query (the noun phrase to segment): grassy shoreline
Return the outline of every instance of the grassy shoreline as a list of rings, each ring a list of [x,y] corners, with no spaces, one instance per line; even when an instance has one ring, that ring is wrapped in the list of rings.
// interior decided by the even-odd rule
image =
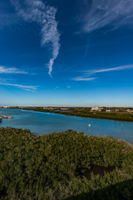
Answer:
[[[23,107],[24,110],[30,110],[42,112],[47,112],[51,113],[67,115],[72,116],[82,117],[91,118],[102,119],[111,120],[122,121],[133,122],[133,113],[119,112],[112,112],[108,113],[104,112],[92,112],[84,110],[87,108],[81,109],[83,110],[75,109],[72,108],[67,112],[55,110],[53,110],[45,109],[45,110],[41,107]],[[12,107],[15,108],[19,108],[17,107]]]

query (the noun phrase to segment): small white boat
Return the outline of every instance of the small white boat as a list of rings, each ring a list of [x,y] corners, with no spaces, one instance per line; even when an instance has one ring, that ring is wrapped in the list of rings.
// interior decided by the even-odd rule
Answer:
[[[91,124],[88,124],[88,127],[91,127]]]
[[[0,118],[3,119],[12,119],[14,117],[7,115],[0,115]]]

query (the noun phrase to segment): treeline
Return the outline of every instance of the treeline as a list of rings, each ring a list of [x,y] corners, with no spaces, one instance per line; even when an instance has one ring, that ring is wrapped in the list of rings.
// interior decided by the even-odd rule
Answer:
[[[82,133],[78,133],[71,130],[64,132],[51,134],[42,136],[38,136],[31,134],[29,130],[25,130],[8,128],[1,128],[0,131],[0,200],[65,200],[69,199],[82,200],[128,200],[132,199],[133,195],[133,147],[125,142],[108,137],[106,138],[90,136],[86,136]]]

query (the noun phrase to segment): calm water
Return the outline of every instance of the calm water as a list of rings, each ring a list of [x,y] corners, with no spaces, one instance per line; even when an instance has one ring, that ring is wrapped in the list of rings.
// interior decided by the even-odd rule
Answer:
[[[0,109],[0,114],[11,115],[13,116],[13,119],[4,119],[2,123],[1,122],[0,127],[13,127],[18,128],[29,129],[34,133],[42,135],[43,134],[60,131],[64,131],[69,129],[73,129],[80,132],[84,132],[88,135],[93,135],[112,136],[117,138],[121,138],[130,142],[131,143],[133,143],[133,123],[131,122],[125,122],[110,120],[103,120],[99,119],[85,118],[71,116],[59,115],[61,114],[46,113],[31,111],[22,110],[16,109]],[[91,124],[91,127],[89,127],[89,124]]]

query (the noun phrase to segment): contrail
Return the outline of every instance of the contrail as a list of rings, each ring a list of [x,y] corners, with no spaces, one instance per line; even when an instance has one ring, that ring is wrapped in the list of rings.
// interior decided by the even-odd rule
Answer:
[[[46,5],[45,3],[40,0],[11,0],[11,2],[14,6],[19,16],[20,16],[24,19],[23,20],[31,22],[35,22],[40,25],[41,29],[41,45],[43,46],[47,44],[49,44],[52,50],[52,56],[48,64],[48,73],[51,77],[52,76],[53,66],[55,61],[59,54],[60,46],[60,34],[58,31],[58,27],[57,29],[58,24],[56,20],[56,15],[57,11],[54,7]]]

